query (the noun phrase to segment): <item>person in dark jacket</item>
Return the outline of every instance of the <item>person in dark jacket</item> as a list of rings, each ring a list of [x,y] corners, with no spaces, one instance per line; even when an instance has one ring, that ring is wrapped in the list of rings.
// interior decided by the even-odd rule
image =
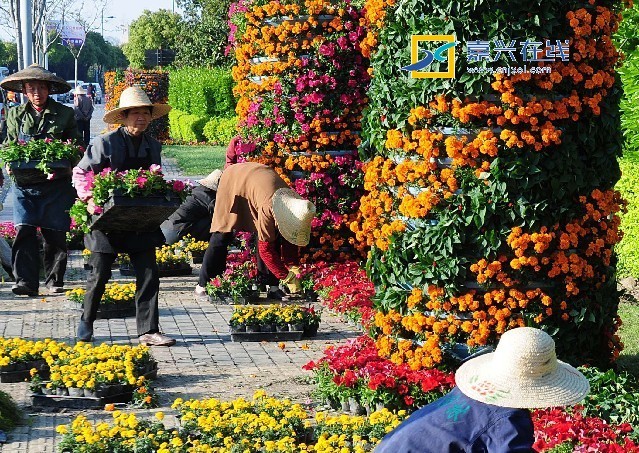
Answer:
[[[461,365],[455,376],[457,387],[445,396],[415,412],[387,435],[377,447],[374,453],[504,453],[533,452],[534,430],[529,409],[573,405],[582,400],[589,392],[589,382],[579,371],[567,364],[556,359],[554,341],[548,334],[539,329],[521,326],[504,333],[494,353],[477,356]]]
[[[159,227],[154,233],[138,233],[127,231],[106,231],[94,230],[85,237],[85,246],[92,252],[89,263],[92,267],[87,280],[87,289],[84,301],[84,309],[77,331],[78,341],[90,341],[93,335],[93,325],[106,284],[111,276],[111,267],[119,252],[128,254],[136,274],[136,323],[140,343],[155,346],[172,346],[176,340],[160,333],[158,301],[159,285],[159,272],[156,260],[155,247],[161,245],[164,239]],[[145,92],[140,87],[129,87],[122,92],[118,108],[106,113],[103,120],[108,124],[123,124],[119,129],[96,138],[84,157],[73,171],[73,181],[79,197],[92,205],[90,187],[87,181],[90,172],[98,173],[107,168],[116,171],[122,171],[141,168],[159,171],[161,162],[161,144],[145,132],[151,121],[168,113],[171,108],[167,104],[152,104]]]
[[[222,171],[218,169],[209,174],[208,176],[198,181],[200,185],[194,188],[192,192],[175,212],[161,225],[161,229],[164,235],[166,244],[172,244],[184,237],[189,235],[198,241],[209,241],[211,235],[210,231],[211,221],[214,212],[217,187]]]
[[[17,232],[12,249],[12,266],[16,284],[11,288],[15,295],[37,296],[39,292],[39,265],[40,259],[36,232],[40,228],[44,243],[45,285],[50,293],[64,293],[64,276],[66,271],[68,255],[66,237],[70,227],[70,218],[68,212],[75,199],[75,192],[71,184],[71,175],[59,171],[56,178],[45,182],[26,185],[14,185],[14,222]],[[49,95],[68,92],[71,87],[62,79],[38,65],[32,65],[0,81],[0,87],[13,92],[22,92],[28,99],[27,103],[10,109],[7,116],[7,135],[5,143],[38,139],[72,140],[81,143],[81,136],[78,131],[73,110],[53,100]]]
[[[81,86],[77,86],[74,92],[74,112],[79,131],[82,133],[84,146],[88,147],[90,140],[90,124],[94,110],[94,106],[91,98],[86,95],[87,93]]]

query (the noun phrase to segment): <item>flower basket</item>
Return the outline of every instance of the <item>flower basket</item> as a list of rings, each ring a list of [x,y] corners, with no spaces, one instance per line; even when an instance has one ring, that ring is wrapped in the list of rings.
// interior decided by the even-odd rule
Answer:
[[[136,307],[135,300],[131,300],[126,302],[115,304],[111,303],[107,304],[101,303],[96,314],[96,319],[114,319],[134,317],[136,313]],[[81,302],[69,301],[69,307],[73,310],[83,310],[83,303]]]
[[[71,177],[73,165],[71,161],[67,159],[59,159],[47,163],[47,167],[51,170],[51,173],[47,174],[37,167],[41,164],[41,160],[31,160],[27,162],[21,161],[12,161],[8,163],[13,178],[17,186],[23,186],[43,183],[52,180],[54,180]]]
[[[74,397],[69,394],[58,395],[57,392],[53,394],[39,394],[35,393],[31,394],[31,402],[33,407],[42,408],[52,408],[87,409],[103,409],[105,404],[114,403],[128,403],[132,401],[133,393],[133,389],[130,385],[127,389],[120,387],[117,393],[110,394],[102,396],[87,396],[85,391],[81,396],[79,393],[80,388]]]
[[[181,198],[176,193],[169,193],[165,195],[155,195],[140,197],[133,197],[113,194],[104,205],[104,211],[98,215],[92,215],[89,225],[89,229],[97,229],[105,231],[113,230],[141,232],[152,232],[158,229],[161,223],[169,217],[181,204]]]
[[[44,359],[40,359],[27,362],[21,363],[20,369],[16,369],[16,363],[11,363],[6,366],[0,367],[0,383],[12,383],[23,382],[26,380],[30,379],[30,371],[33,367],[38,370],[38,375],[42,378],[48,379],[49,373],[49,368]]]

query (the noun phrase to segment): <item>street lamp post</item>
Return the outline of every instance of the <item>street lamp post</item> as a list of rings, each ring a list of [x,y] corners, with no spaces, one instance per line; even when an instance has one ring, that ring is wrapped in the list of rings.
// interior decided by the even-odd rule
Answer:
[[[104,13],[104,9],[102,9],[101,16],[101,35],[104,40],[104,20],[105,18]],[[110,19],[115,18],[115,16],[107,16],[106,19]]]

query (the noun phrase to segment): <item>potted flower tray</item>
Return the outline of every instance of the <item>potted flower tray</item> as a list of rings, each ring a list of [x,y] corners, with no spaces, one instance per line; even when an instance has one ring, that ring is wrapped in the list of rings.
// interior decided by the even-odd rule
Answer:
[[[49,375],[49,367],[44,359],[15,363],[11,363],[8,365],[0,367],[0,383],[12,383],[23,382],[26,380],[30,379],[30,370],[35,367],[38,371],[38,374],[41,378],[48,379]]]
[[[104,211],[98,215],[92,215],[89,228],[107,231],[112,230],[142,232],[152,232],[158,229],[161,223],[169,217],[181,204],[180,198],[176,194],[172,194],[141,197],[133,197],[115,194],[110,197],[103,207]]]
[[[12,175],[15,181],[16,185],[21,186],[43,183],[48,181],[72,176],[71,175],[73,166],[70,160],[66,159],[54,160],[46,164],[52,171],[51,176],[47,175],[43,171],[36,167],[40,162],[40,160],[31,160],[27,162],[23,161],[12,161],[8,163]]]
[[[193,270],[189,263],[179,263],[179,265],[163,267],[161,265],[159,268],[159,277],[171,277],[176,276],[191,275]],[[135,270],[131,265],[127,263],[128,264],[122,264],[119,269],[122,276],[129,276],[127,277],[135,276]]]
[[[113,384],[104,386],[94,391],[79,389],[68,390],[63,394],[56,394],[55,390],[52,394],[45,394],[46,388],[46,381],[42,385],[42,393],[31,393],[32,406],[42,408],[98,409],[104,408],[104,405],[110,403],[127,403],[131,401],[135,390],[134,386],[126,384]],[[147,363],[144,369],[140,370],[146,380],[157,379],[157,362],[152,361]]]
[[[99,306],[97,313],[97,319],[111,319],[133,317],[136,313],[136,309],[135,300],[130,300],[130,301],[119,303],[110,303],[106,304],[102,303]],[[83,305],[84,304],[72,301],[68,302],[70,308],[74,310],[83,310]]]
[[[231,331],[231,338],[233,342],[250,342],[273,341],[297,341],[301,340],[304,333],[304,330],[294,331],[272,332],[243,332]]]

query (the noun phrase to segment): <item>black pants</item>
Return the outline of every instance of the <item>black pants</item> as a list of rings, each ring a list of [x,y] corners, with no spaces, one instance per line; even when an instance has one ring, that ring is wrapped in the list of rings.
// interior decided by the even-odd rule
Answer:
[[[40,257],[39,253],[36,227],[28,225],[20,225],[16,227],[17,233],[12,248],[12,266],[16,283],[25,285],[34,291],[38,291],[39,283]],[[64,275],[66,271],[68,255],[66,240],[66,233],[63,231],[41,228],[41,233],[44,240],[44,259],[45,285],[49,285],[61,287],[64,285]]]
[[[77,125],[79,132],[82,133],[85,150],[88,146],[90,141],[90,120],[77,120]]]
[[[206,287],[207,283],[213,278],[220,275],[225,271],[228,252],[228,246],[231,242],[233,238],[233,233],[221,233],[217,232],[211,234],[208,247],[204,255],[199,277],[198,285],[202,287]]]
[[[159,274],[154,248],[137,252],[128,254],[136,274],[136,291],[135,295],[136,309],[136,320],[138,335],[159,332],[159,313],[158,304],[159,282]],[[84,310],[81,321],[91,322],[95,321],[101,298],[105,291],[105,287],[111,276],[111,267],[118,255],[107,253],[93,252],[89,260],[92,269],[89,274],[84,302]]]
[[[213,278],[220,275],[225,271],[228,252],[228,246],[231,242],[233,238],[232,233],[212,233],[209,241],[209,245],[204,255],[198,283],[199,286],[204,287]],[[257,251],[257,266],[259,278],[261,283],[266,285],[273,286],[278,285],[279,281],[275,275],[269,270]]]

